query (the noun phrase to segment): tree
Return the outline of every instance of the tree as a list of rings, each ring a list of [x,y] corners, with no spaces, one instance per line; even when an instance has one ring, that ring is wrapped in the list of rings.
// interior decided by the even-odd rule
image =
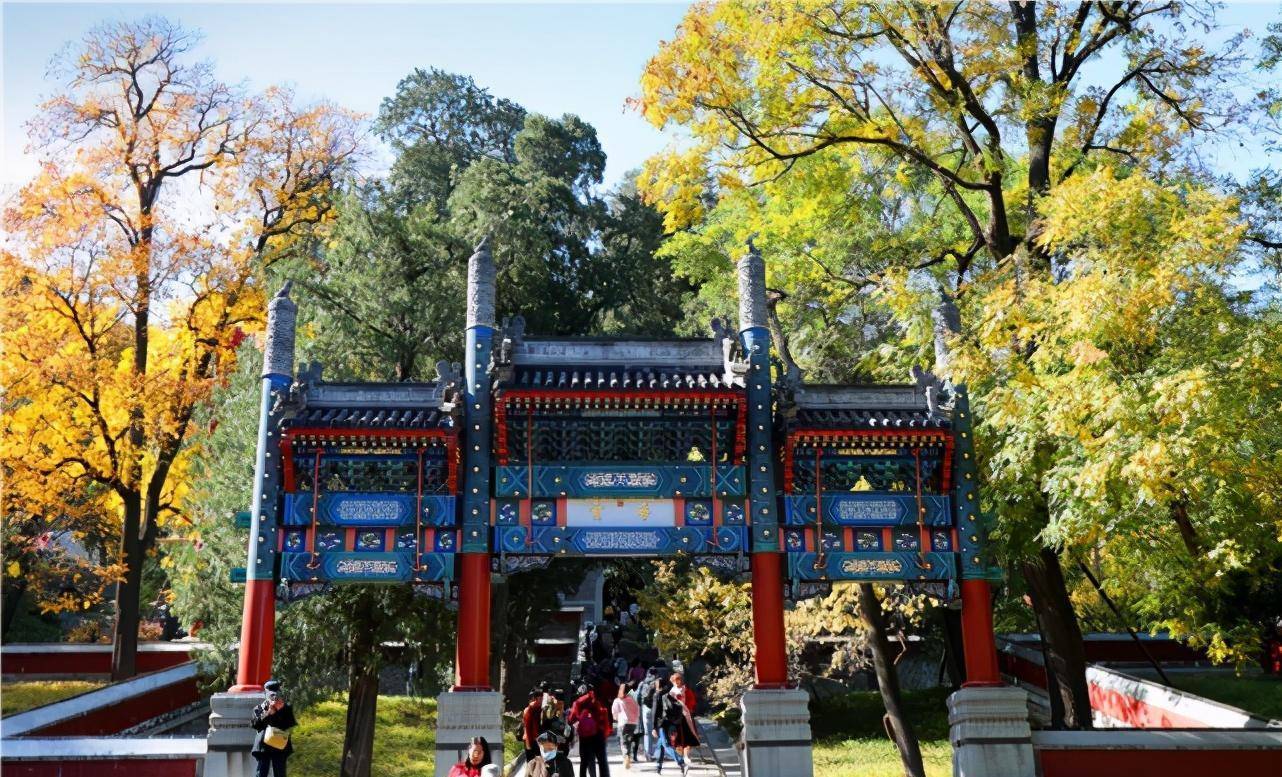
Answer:
[[[812,260],[840,280],[879,281],[883,273],[931,279],[930,285],[962,294],[977,275],[995,267],[1016,267],[1020,273],[1051,277],[1054,269],[1038,237],[1042,228],[1036,203],[1064,182],[1110,159],[1153,170],[1173,169],[1189,137],[1218,129],[1230,114],[1219,87],[1233,75],[1235,42],[1216,55],[1182,37],[1191,23],[1206,28],[1212,21],[1176,4],[1012,3],[1003,11],[989,4],[833,3],[820,6],[748,1],[695,6],[645,69],[638,107],[657,126],[676,123],[689,131],[692,142],[648,162],[642,187],[664,209],[670,230],[693,224],[728,198],[760,199],[760,190],[783,178],[817,176],[824,168],[807,160],[838,160],[868,173],[875,191],[899,178],[927,177],[929,202],[910,214],[918,225],[936,219],[951,225],[934,236],[924,232],[924,251],[854,262],[841,253],[815,253]],[[1050,526],[1053,494],[1023,492],[1020,510],[1006,511],[1007,494],[995,493],[999,522],[1029,542],[1011,552],[1032,587],[1054,674],[1067,694],[1062,723],[1074,728],[1090,725],[1081,637]],[[1123,66],[1089,85],[1082,72],[1116,51]],[[1048,458],[1024,458],[1023,484],[1044,484]],[[918,335],[930,331],[914,316],[906,320]],[[930,339],[915,338],[920,354]]]
[[[295,109],[288,91],[275,90],[250,98],[214,78],[210,63],[186,61],[196,36],[162,18],[100,25],[56,63],[67,88],[43,105],[30,130],[44,157],[40,174],[18,194],[5,219],[17,245],[6,256],[10,323],[4,329],[4,380],[13,412],[6,415],[5,467],[12,473],[20,511],[48,515],[75,514],[84,495],[97,489],[120,524],[112,675],[120,679],[134,674],[143,562],[168,522],[181,513],[191,450],[186,444],[194,415],[218,380],[234,367],[235,345],[261,316],[261,269],[305,240],[328,218],[330,186],[359,148],[354,117],[326,103]],[[76,487],[45,492],[39,484],[54,475]]]

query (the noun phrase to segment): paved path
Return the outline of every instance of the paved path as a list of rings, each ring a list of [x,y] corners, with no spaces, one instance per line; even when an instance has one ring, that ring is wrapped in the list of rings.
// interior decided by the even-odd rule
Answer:
[[[737,777],[740,773],[735,752],[726,735],[718,728],[712,728],[710,723],[701,719],[704,743],[692,752],[692,764],[687,777]],[[634,762],[631,768],[625,770],[617,736],[612,736],[608,743],[607,752],[611,777],[623,777],[629,775],[652,775],[656,773],[656,762],[649,761]],[[673,762],[665,758],[662,774],[680,776],[682,770]],[[571,755],[578,769],[577,752]]]

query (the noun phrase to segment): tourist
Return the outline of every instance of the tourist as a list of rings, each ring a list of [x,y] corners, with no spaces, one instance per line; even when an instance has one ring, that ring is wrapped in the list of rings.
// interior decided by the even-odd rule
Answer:
[[[654,690],[653,713],[656,728],[651,733],[656,738],[657,762],[657,772],[662,773],[665,754],[671,756],[681,769],[683,774],[687,771],[687,764],[681,752],[675,746],[680,730],[684,724],[684,707],[680,700],[671,695],[672,684],[668,679],[660,677]]]
[[[643,751],[647,759],[652,760],[656,759],[655,750],[658,744],[658,739],[652,736],[652,732],[656,727],[653,710],[656,689],[658,685],[661,672],[657,667],[651,667],[636,691],[642,717]]]
[[[618,695],[611,706],[615,724],[619,733],[619,741],[625,769],[630,769],[632,762],[636,759],[641,737],[638,729],[640,722],[640,708],[638,702],[632,694],[632,687],[626,684],[619,687]]]
[[[568,755],[572,743],[573,731],[565,719],[565,693],[563,689],[557,689],[548,694],[543,704],[540,720],[540,733],[550,733],[554,735],[557,746],[561,751]]]
[[[257,731],[251,753],[257,762],[256,777],[264,777],[286,777],[286,760],[292,752],[291,731],[297,724],[291,705],[285,702],[279,681],[272,679],[264,683],[264,700],[253,709],[250,725]]]
[[[578,696],[572,705],[567,720],[573,725],[579,744],[580,765],[579,772],[580,777],[590,774],[596,777],[609,777],[609,772],[606,751],[606,739],[610,733],[609,727],[608,714],[590,689],[585,684],[578,687]]]
[[[647,673],[640,656],[632,658],[626,679],[626,681],[636,689],[645,678]]]
[[[683,674],[678,672],[671,675],[672,688],[668,694],[681,703],[681,710],[683,714],[683,725],[678,726],[677,735],[673,744],[682,750],[682,754],[689,760],[691,748],[701,744],[697,736],[697,729],[694,722],[693,715],[697,699],[694,691],[685,683]]]
[[[526,762],[531,761],[538,756],[538,749],[537,739],[541,732],[544,692],[539,688],[532,688],[529,695],[529,701],[522,714],[522,739],[524,747]]]
[[[465,759],[454,765],[450,771],[448,777],[482,777],[482,769],[492,764],[488,742],[484,737],[477,736],[472,738]]]
[[[592,665],[595,659],[596,641],[596,636],[593,622],[589,621],[584,624],[584,629],[580,651],[580,661],[586,665]]]
[[[523,777],[574,777],[572,764],[565,752],[560,749],[560,741],[556,735],[550,732],[545,732],[538,737],[537,743],[539,750],[535,758],[528,761],[522,773]]]

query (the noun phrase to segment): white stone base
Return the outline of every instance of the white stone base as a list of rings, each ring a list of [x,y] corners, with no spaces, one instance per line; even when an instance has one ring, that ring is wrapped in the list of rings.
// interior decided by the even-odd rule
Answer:
[[[1018,687],[962,687],[948,698],[951,746],[953,751],[953,777],[1035,777],[1036,771],[1028,714],[1027,693]]]
[[[447,777],[452,767],[464,758],[472,737],[483,736],[490,745],[491,762],[503,765],[502,712],[504,703],[499,692],[451,691],[437,697],[437,731],[435,757],[435,777]]]
[[[256,734],[251,724],[252,710],[263,698],[262,693],[218,693],[211,696],[207,750],[203,770],[204,777],[252,777],[256,772],[256,763],[250,754]]]
[[[741,699],[742,720],[743,772],[744,777],[813,777],[813,742],[809,723],[808,694],[800,689],[754,689],[746,692]]]

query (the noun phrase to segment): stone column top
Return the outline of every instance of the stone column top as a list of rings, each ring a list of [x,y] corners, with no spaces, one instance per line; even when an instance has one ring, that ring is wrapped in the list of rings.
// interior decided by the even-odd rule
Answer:
[[[496,270],[489,246],[489,238],[487,234],[477,245],[468,262],[466,310],[466,327],[484,326],[495,327]]]
[[[764,261],[750,238],[747,243],[748,252],[738,260],[737,266],[739,301],[739,319],[740,331],[755,327],[764,327],[768,325],[767,312],[766,281]]]

